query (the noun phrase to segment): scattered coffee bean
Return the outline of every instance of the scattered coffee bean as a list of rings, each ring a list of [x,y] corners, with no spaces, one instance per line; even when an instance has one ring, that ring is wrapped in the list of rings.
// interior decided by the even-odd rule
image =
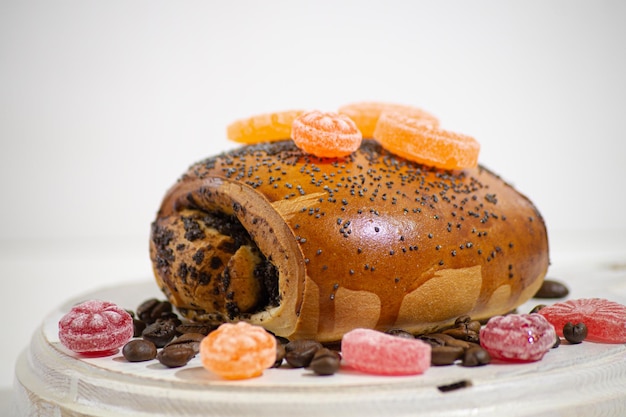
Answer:
[[[588,332],[587,326],[583,323],[577,323],[575,326],[572,322],[568,322],[564,325],[563,332],[563,336],[569,343],[574,344],[578,344],[585,340],[587,336]]]
[[[443,385],[441,385],[437,387],[439,391],[443,392],[447,392],[468,387],[471,387],[472,385],[471,381],[467,380],[462,380],[457,382],[449,384]]]
[[[182,323],[176,327],[176,332],[180,334],[191,333],[197,333],[202,334],[206,336],[207,335],[219,326],[214,325],[195,323]]]
[[[552,349],[557,348],[560,346],[561,342],[560,336],[556,335],[555,342],[553,346],[552,345]]]
[[[141,339],[134,339],[125,344],[122,349],[122,353],[125,359],[130,362],[139,362],[146,361],[154,359],[157,355],[157,349],[153,342]]]
[[[459,316],[455,321],[455,327],[461,325],[469,323],[471,321],[471,317],[467,315],[461,315],[463,316]]]
[[[183,366],[187,364],[196,354],[191,346],[184,344],[177,345],[175,344],[166,347],[162,349],[158,352],[157,358],[160,363],[170,368],[174,368]]]
[[[192,348],[195,354],[199,354],[200,344],[205,335],[198,333],[185,333],[167,343],[165,346],[165,348],[172,346],[179,346],[183,345],[188,346]]]
[[[483,348],[478,346],[474,346],[466,350],[463,356],[462,363],[463,366],[468,367],[480,366],[488,364],[491,362],[491,358],[488,352]]]
[[[289,342],[285,346],[286,353],[285,355],[285,359],[290,366],[294,368],[308,367],[316,351],[323,347],[320,343],[313,340],[297,340]]]
[[[176,327],[175,323],[171,320],[157,320],[157,321],[147,326],[142,333],[142,338],[146,340],[150,341],[155,344],[157,348],[162,348],[173,339],[176,335]]]
[[[563,298],[569,294],[569,290],[566,285],[560,282],[551,279],[547,279],[543,281],[541,286],[537,292],[534,296],[534,298],[542,298],[546,299]]]
[[[385,332],[386,333],[395,336],[404,338],[413,339],[415,338],[415,336],[409,332],[406,331],[401,329],[390,329]]]
[[[431,349],[431,364],[435,366],[441,366],[450,365],[462,357],[465,351],[462,347],[454,346],[436,346]]]
[[[136,313],[138,318],[143,321],[148,325],[153,323],[165,313],[172,313],[172,304],[167,301],[163,301],[153,298],[145,301],[137,308]]]
[[[143,330],[147,327],[146,323],[139,319],[135,318],[133,318],[133,337],[141,337]]]
[[[536,306],[528,313],[531,314],[537,313],[543,308],[547,306],[544,304],[540,304]]]
[[[475,343],[479,343],[479,336],[477,332],[469,329],[465,326],[460,326],[462,327],[457,327],[449,329],[442,331],[442,333],[451,336],[456,339],[470,342]]]
[[[279,368],[282,364],[286,354],[285,345],[282,343],[278,342],[276,345],[276,360],[273,366],[271,367],[275,368]]]
[[[309,365],[310,369],[317,374],[326,376],[328,375],[332,375],[338,371],[340,367],[340,362],[341,358],[339,353],[335,351],[326,348],[322,348],[316,351]]]

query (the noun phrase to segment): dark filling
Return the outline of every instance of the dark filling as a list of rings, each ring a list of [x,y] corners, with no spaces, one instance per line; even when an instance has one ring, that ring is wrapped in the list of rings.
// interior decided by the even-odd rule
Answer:
[[[280,299],[278,281],[278,272],[276,268],[261,252],[247,231],[235,216],[228,215],[221,212],[204,212],[202,218],[197,220],[201,221],[209,228],[216,229],[220,234],[231,237],[233,242],[224,245],[220,248],[233,254],[243,245],[247,245],[253,248],[258,254],[261,260],[254,268],[254,275],[260,285],[259,301],[254,309],[247,312],[251,314],[262,311],[270,307],[275,307],[279,305]],[[228,311],[229,318],[233,319],[241,313],[238,306],[235,302],[227,302],[226,306]],[[227,289],[229,278],[227,268],[222,275],[223,280],[223,284]]]

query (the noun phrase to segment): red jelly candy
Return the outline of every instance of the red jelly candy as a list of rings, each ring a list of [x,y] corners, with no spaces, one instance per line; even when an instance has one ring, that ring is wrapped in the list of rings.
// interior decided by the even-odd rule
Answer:
[[[429,368],[431,356],[431,346],[417,339],[402,338],[371,329],[354,329],[344,335],[341,344],[342,357],[345,364],[354,369],[365,373],[381,375],[408,375],[421,374]]]
[[[492,317],[480,331],[480,344],[493,358],[516,362],[528,362],[540,360],[555,344],[557,335],[553,326],[539,314],[512,314],[508,315]]]
[[[575,299],[557,303],[543,308],[539,310],[539,314],[546,318],[555,328],[559,335],[563,336],[563,331],[564,325],[568,322],[575,323],[584,323],[589,331],[586,340],[603,343],[626,343],[626,306],[616,302],[598,298],[588,298],[586,299]]]
[[[59,339],[64,346],[77,353],[96,354],[102,354],[113,353],[133,337],[133,320],[129,313],[111,302],[95,300],[89,300],[73,307],[59,322]]]

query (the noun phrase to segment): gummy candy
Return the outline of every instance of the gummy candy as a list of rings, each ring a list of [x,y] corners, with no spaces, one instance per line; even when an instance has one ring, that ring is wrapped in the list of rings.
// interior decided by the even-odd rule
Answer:
[[[354,369],[365,373],[383,375],[408,375],[421,374],[429,368],[431,357],[431,346],[421,340],[398,337],[378,331],[369,329],[354,329],[344,335],[341,344],[342,358],[346,365]]]
[[[554,327],[539,314],[511,314],[509,315],[492,317],[480,331],[480,344],[490,354],[492,358],[516,362],[528,362],[540,360],[555,344],[556,334]]]
[[[74,352],[88,354],[112,354],[119,348],[127,343],[133,336],[133,319],[129,313],[115,304],[110,302],[97,300],[89,300],[75,306],[59,320],[59,339],[63,345]]]
[[[459,169],[477,166],[480,145],[473,137],[433,127],[420,118],[414,117],[408,113],[393,111],[389,111],[381,114],[375,129],[373,136],[383,147],[389,151],[412,161],[444,169]]]
[[[256,377],[262,375],[263,371],[273,366],[276,360],[276,338],[261,327],[244,322],[239,322],[235,324],[229,323],[223,324],[203,339],[200,345],[200,358],[203,366],[208,370],[226,379],[244,379]]]
[[[358,149],[362,140],[362,135],[354,122],[346,115],[329,112],[312,111],[302,114],[293,121],[291,136],[297,146],[304,151],[319,157],[343,157],[352,153]]]
[[[268,142],[286,139],[290,139],[292,124],[295,119],[305,111],[302,110],[290,110],[257,115],[247,118],[235,121],[227,126],[227,136],[230,140],[241,143],[252,144],[262,142]]]
[[[559,335],[563,337],[563,328],[567,322],[578,323],[585,323],[588,332],[585,340],[603,343],[626,343],[626,306],[616,302],[598,298],[586,298],[584,299],[575,299],[557,303],[545,307],[539,310],[539,314],[546,318],[555,328]]]
[[[437,127],[439,123],[438,119],[434,116],[418,108],[410,106],[398,104],[371,101],[369,102],[363,102],[353,103],[339,107],[338,112],[346,115],[354,121],[364,137],[368,138],[372,138],[376,125],[381,114],[388,111],[395,111],[409,114],[413,117],[421,120],[426,124],[433,127]]]

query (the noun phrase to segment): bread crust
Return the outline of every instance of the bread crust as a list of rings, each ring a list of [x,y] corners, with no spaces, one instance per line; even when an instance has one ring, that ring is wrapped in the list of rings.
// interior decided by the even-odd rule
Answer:
[[[244,320],[261,325],[278,335],[292,339],[311,338],[321,341],[335,341],[352,328],[365,327],[382,330],[401,328],[417,334],[451,325],[458,316],[467,314],[478,320],[511,311],[532,297],[543,281],[549,264],[548,236],[543,218],[531,201],[485,167],[455,171],[443,171],[413,163],[386,152],[375,141],[365,140],[359,150],[345,159],[321,159],[301,152],[289,141],[247,146],[195,163],[166,194],[152,227],[150,251],[157,283],[172,302],[189,318],[207,321],[229,321]],[[238,299],[227,286],[213,286],[210,296],[197,281],[189,291],[190,277],[182,278],[180,262],[189,262],[202,246],[202,239],[188,241],[180,213],[219,213],[237,218],[263,256],[277,269],[277,303],[253,311],[224,313],[219,298]]]

